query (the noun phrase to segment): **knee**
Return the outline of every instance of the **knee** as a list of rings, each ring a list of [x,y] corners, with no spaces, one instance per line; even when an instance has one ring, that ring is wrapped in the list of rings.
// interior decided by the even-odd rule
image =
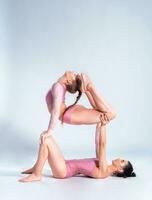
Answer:
[[[45,138],[43,144],[47,146],[50,142],[50,138]]]
[[[106,125],[107,124],[116,117],[116,112],[112,111],[109,112],[105,113],[102,113],[101,111],[100,116],[100,122],[101,123],[97,124],[97,126]]]
[[[115,116],[117,115],[115,111],[112,111],[110,114],[110,120],[112,120],[117,117]]]
[[[113,121],[111,120],[115,119],[116,115],[116,112],[112,111],[113,112],[105,113],[106,117],[108,120],[108,122]]]

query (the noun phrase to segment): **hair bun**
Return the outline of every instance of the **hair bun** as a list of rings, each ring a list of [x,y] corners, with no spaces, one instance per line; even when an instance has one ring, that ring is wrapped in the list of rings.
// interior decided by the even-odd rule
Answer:
[[[133,172],[132,171],[131,177],[136,177],[136,174]]]

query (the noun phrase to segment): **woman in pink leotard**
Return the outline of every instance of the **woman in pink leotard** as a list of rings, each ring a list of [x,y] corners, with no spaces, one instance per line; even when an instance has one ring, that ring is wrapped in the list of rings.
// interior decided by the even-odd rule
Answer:
[[[77,74],[72,71],[66,71],[64,75],[59,78],[52,86],[50,90],[48,92],[46,96],[46,101],[48,109],[51,115],[49,124],[47,130],[42,133],[41,136],[41,140],[44,140],[45,138],[50,136],[54,129],[59,119],[62,123],[66,123],[75,125],[86,124],[96,124],[96,148],[98,148],[98,123],[102,123],[103,125],[108,123],[113,119],[115,118],[116,114],[113,109],[107,104],[103,98],[98,92],[90,79],[86,74]],[[65,103],[65,95],[67,91],[71,93],[75,93],[78,92],[78,95],[75,102],[71,105],[67,107]],[[93,108],[86,108],[85,106],[81,105],[76,105],[82,94],[82,93],[86,95],[92,107]]]
[[[125,177],[123,178],[129,177],[133,177],[137,175],[133,172],[133,168],[132,165],[129,161],[121,159],[117,159],[113,160],[111,164],[108,164],[106,160],[106,152],[105,154],[106,148],[106,125],[101,125],[101,123],[100,123],[99,146],[99,153],[98,151],[99,158],[76,159],[72,160],[65,160],[63,155],[55,141],[52,135],[44,140],[40,145],[39,152],[37,160],[35,164],[31,169],[24,172],[22,173],[27,174],[31,174],[19,180],[21,182],[26,182],[37,181],[41,180],[42,176],[42,169],[47,159],[52,171],[53,177],[62,179],[72,177],[81,174],[85,176],[94,178],[98,179],[100,178],[102,179],[112,175],[112,176]]]
[[[33,167],[23,172],[25,174],[31,174],[31,175],[20,180],[20,181],[25,182],[37,180],[41,180],[41,173],[44,163],[48,159],[54,177],[59,178],[65,178],[81,174],[95,178],[104,178],[110,175],[122,176],[123,177],[134,176],[132,165],[129,161],[120,159],[113,160],[111,165],[108,165],[106,160],[105,153],[105,127],[107,123],[115,117],[115,113],[108,104],[106,104],[103,98],[96,90],[88,76],[84,74],[76,75],[74,72],[68,71],[53,85],[51,89],[47,94],[46,99],[49,110],[52,116],[49,123],[48,130],[41,135],[41,142],[37,161]],[[73,160],[69,160],[65,161],[63,156],[58,146],[55,142],[51,133],[58,119],[62,120],[64,122],[72,124],[96,124],[96,158],[86,159]],[[71,107],[66,107],[64,103],[64,99],[66,90],[67,90],[73,93],[78,90],[79,94],[76,101]],[[79,99],[83,91],[86,94],[93,108],[90,109],[80,105],[75,105]]]

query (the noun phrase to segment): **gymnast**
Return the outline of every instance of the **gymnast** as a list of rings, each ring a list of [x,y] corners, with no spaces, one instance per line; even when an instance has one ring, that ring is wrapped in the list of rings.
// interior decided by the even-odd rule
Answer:
[[[63,155],[59,147],[55,141],[53,135],[51,135],[43,140],[39,140],[41,141],[37,160],[35,164],[31,169],[24,172],[22,173],[27,174],[31,174],[19,180],[21,182],[25,182],[40,181],[42,177],[42,173],[43,167],[46,161],[47,160],[52,171],[53,177],[56,178],[62,179],[80,175],[97,179],[101,179],[105,178],[109,176],[114,176],[126,178],[127,177],[134,177],[137,175],[133,172],[133,168],[132,165],[129,161],[121,159],[117,159],[113,160],[111,164],[108,164],[106,158],[106,125],[102,125],[101,123],[98,123],[98,128],[100,129],[99,138],[98,158],[75,159],[71,160],[65,160]]]
[[[59,120],[63,123],[66,123],[74,125],[89,124],[95,124],[97,125],[100,121],[104,126],[104,124],[108,124],[111,120],[115,118],[116,114],[116,113],[112,107],[106,103],[104,99],[99,93],[96,89],[90,78],[85,74],[76,74],[75,72],[71,71],[66,71],[52,86],[50,90],[47,92],[46,99],[48,110],[51,115],[49,123],[47,130],[42,133],[41,135],[42,139],[43,139],[50,136],[53,132]],[[66,106],[65,101],[65,96],[66,92],[73,93],[79,92],[75,102],[71,105],[70,106]],[[82,93],[86,95],[92,107],[88,108],[82,105],[77,105],[77,103],[81,97]],[[98,132],[98,126],[96,126],[96,132]]]
[[[21,173],[30,174],[31,175],[20,180],[20,181],[24,182],[36,180],[40,180],[41,173],[43,166],[42,166],[47,158],[52,169],[53,175],[54,177],[63,178],[75,175],[78,173],[81,173],[96,178],[103,178],[108,176],[111,174],[124,177],[133,176],[136,174],[132,173],[133,169],[131,163],[128,161],[117,159],[113,161],[111,166],[108,166],[105,157],[105,127],[108,122],[115,118],[115,113],[111,107],[105,102],[102,96],[98,93],[89,77],[85,74],[76,74],[72,71],[68,71],[55,83],[54,83],[51,89],[46,96],[46,100],[49,112],[51,113],[51,117],[47,131],[43,132],[40,137],[41,142],[40,147],[38,159],[35,165],[31,168]],[[59,149],[53,138],[52,132],[58,120],[58,119],[66,123],[79,125],[80,124],[96,124],[96,158],[92,159],[87,159],[73,160],[65,161],[62,154]],[[75,102],[75,103],[70,106],[66,107],[65,102],[65,95],[66,91],[73,93],[78,92],[79,93]],[[93,108],[89,109],[81,105],[76,105],[81,96],[83,92],[86,94]],[[56,166],[58,172],[58,168],[63,168],[64,174],[56,172]],[[39,172],[39,176],[37,176],[36,169],[40,169]],[[56,156],[58,159],[54,159],[54,153],[57,152]],[[55,163],[59,163],[61,159],[61,163],[58,167]],[[56,148],[51,151],[52,147],[52,145]],[[44,156],[44,148],[46,153]],[[118,166],[119,170],[115,170]],[[97,171],[100,172],[97,176]],[[59,161],[54,161],[59,159]],[[75,169],[74,171],[71,169]]]

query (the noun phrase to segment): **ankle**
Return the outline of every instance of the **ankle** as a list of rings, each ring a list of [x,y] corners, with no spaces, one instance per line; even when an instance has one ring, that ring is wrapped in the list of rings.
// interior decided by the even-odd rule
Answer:
[[[37,177],[41,177],[42,176],[41,173],[42,172],[34,171],[35,172],[31,173]]]

